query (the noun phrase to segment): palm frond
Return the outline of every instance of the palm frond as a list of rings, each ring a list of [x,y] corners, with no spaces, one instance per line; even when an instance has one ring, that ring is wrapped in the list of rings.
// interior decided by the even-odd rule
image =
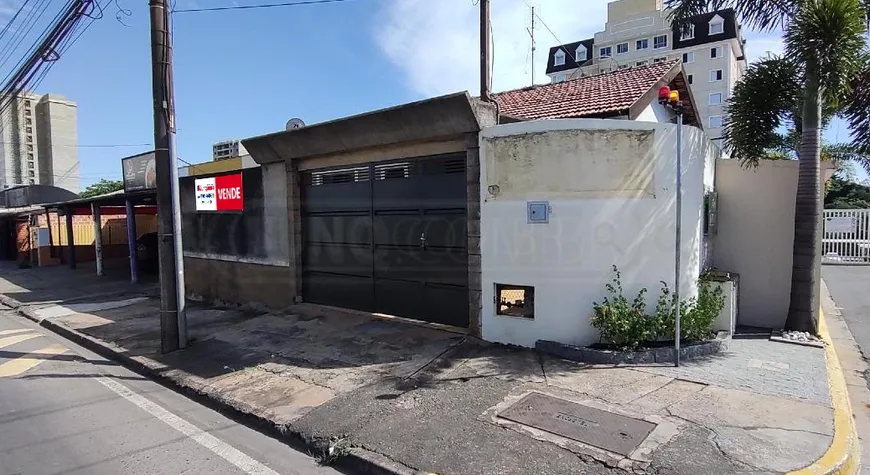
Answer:
[[[865,70],[854,78],[852,83],[851,92],[847,105],[842,115],[848,123],[851,131],[852,144],[860,151],[865,154],[870,154],[870,64],[868,64]]]
[[[682,31],[688,27],[689,19],[697,15],[728,8],[733,8],[743,24],[751,28],[764,31],[772,30],[783,27],[794,12],[801,0],[666,0],[666,7],[671,10],[671,21]]]
[[[801,89],[801,84],[796,73],[797,67],[794,63],[784,58],[773,56],[768,56],[757,61],[750,65],[741,81],[737,83],[726,107],[727,117],[723,136],[725,145],[742,164],[749,167],[756,166],[759,159],[764,158],[769,151],[784,147],[789,142],[795,141],[793,136],[785,139],[776,130],[792,116],[792,111],[799,109]]]
[[[853,78],[867,65],[866,46],[866,11],[863,0],[804,0],[795,12],[785,31],[786,56],[793,62],[811,69],[817,76],[822,87],[822,97],[825,111],[829,116],[840,109],[851,88]]]
[[[863,152],[860,148],[853,144],[849,143],[840,143],[836,144],[822,144],[820,155],[823,161],[832,161],[843,167],[848,166],[847,163],[853,163],[860,166],[870,174],[870,154]]]

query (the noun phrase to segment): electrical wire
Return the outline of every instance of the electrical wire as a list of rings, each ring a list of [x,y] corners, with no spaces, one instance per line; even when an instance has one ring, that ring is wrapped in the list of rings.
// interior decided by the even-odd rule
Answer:
[[[574,78],[576,74],[581,73],[580,63],[577,59],[575,53],[570,51],[565,51],[569,58],[577,65],[577,69],[567,78],[569,80]],[[547,24],[536,11],[535,16],[541,23],[549,33],[550,33],[560,46],[564,44]],[[619,67],[619,62],[610,56],[611,60]]]
[[[0,33],[0,41],[4,37],[6,33],[10,30],[11,26],[16,20],[21,13],[26,7],[31,0],[25,0],[10,20],[9,20]]]
[[[176,13],[212,12],[221,11],[258,9],[288,7],[310,5],[314,5],[349,2],[353,0],[303,0],[291,2],[247,5],[237,5],[218,7],[194,8],[187,9],[173,10]]]

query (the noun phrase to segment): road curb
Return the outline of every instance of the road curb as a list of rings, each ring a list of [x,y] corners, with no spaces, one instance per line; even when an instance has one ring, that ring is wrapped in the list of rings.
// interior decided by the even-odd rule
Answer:
[[[282,442],[299,451],[323,457],[329,452],[330,441],[310,436],[295,429],[291,426],[278,425],[266,418],[235,406],[213,395],[192,387],[133,357],[124,353],[118,348],[52,320],[40,317],[20,302],[0,293],[0,303],[16,311],[20,315],[57,334],[103,357],[116,362],[127,369],[150,379],[201,404],[210,408],[235,421]],[[346,451],[331,465],[362,475],[426,475],[426,473],[409,468],[381,454],[357,446]]]
[[[826,366],[833,411],[833,439],[830,446],[823,456],[811,465],[798,471],[790,472],[790,475],[854,475],[859,473],[860,461],[860,446],[844,375],[826,324],[824,313],[820,307],[819,312],[819,335],[825,343]]]

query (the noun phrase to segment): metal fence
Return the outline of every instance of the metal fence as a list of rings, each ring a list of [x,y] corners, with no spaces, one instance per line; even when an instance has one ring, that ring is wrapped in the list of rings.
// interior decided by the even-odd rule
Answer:
[[[830,264],[870,264],[870,209],[830,209],[824,211],[824,229],[822,239],[822,262]]]

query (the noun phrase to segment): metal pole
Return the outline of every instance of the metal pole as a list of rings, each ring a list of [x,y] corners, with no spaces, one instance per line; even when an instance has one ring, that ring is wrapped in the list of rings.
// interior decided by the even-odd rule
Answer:
[[[682,201],[682,145],[683,119],[682,108],[678,105],[677,116],[676,161],[676,196],[675,201],[676,205],[675,258],[675,287],[674,291],[675,303],[675,366],[679,368],[680,362],[680,345],[681,323],[680,292],[681,252],[681,223]]]
[[[533,5],[531,8],[531,27],[530,31],[531,41],[531,86],[534,86],[535,82],[535,49],[536,49],[534,32],[535,30],[535,8]]]
[[[102,240],[102,233],[101,210],[99,205],[95,203],[91,204],[94,227],[94,240],[95,252],[96,272],[99,277],[104,275],[103,271]]]
[[[180,184],[178,172],[178,161],[176,145],[176,131],[174,101],[174,83],[172,77],[172,38],[170,33],[167,37],[168,78],[167,82],[170,110],[169,145],[172,189],[172,208],[175,257],[177,309],[178,344],[181,349],[188,347],[187,326],[185,309],[186,305],[186,296],[183,255],[181,206],[180,201]],[[168,31],[173,31],[170,24],[172,20],[167,11],[166,20]]]
[[[490,25],[490,0],[480,0],[480,81],[481,99],[487,102],[491,102],[490,91],[490,73],[489,69],[490,59],[490,44],[491,46],[489,23]]]
[[[131,283],[135,284],[138,283],[139,274],[138,263],[138,257],[136,225],[135,210],[131,201],[128,198],[125,203],[126,207],[126,213],[127,235],[130,264],[131,279]]]
[[[65,210],[66,227],[68,254],[68,264],[70,269],[76,269],[73,223],[73,209],[68,207]]]
[[[177,183],[172,183],[172,146],[171,131],[174,119],[171,92],[171,61],[166,0],[150,0],[153,107],[158,220],[158,251],[161,304],[160,309],[161,337],[161,349],[164,354],[180,349],[179,321],[176,264],[176,251],[174,231],[173,188]]]

